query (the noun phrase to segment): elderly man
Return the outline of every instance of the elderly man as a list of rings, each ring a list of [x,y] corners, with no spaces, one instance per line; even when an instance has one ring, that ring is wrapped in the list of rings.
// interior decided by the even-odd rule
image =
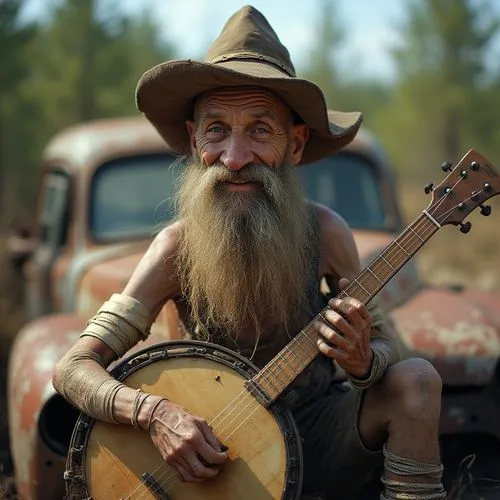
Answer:
[[[287,51],[261,13],[249,6],[234,14],[210,49],[205,63],[186,60],[166,62],[148,71],[137,85],[137,104],[169,144],[188,157],[178,196],[178,219],[157,235],[122,292],[113,296],[113,315],[103,309],[58,364],[53,385],[72,403],[97,420],[139,426],[149,433],[159,452],[186,482],[212,479],[226,460],[228,454],[203,418],[164,398],[139,392],[113,379],[104,368],[147,335],[152,322],[168,298],[187,305],[188,326],[195,338],[222,344],[248,357],[261,368],[326,304],[319,285],[324,277],[334,295],[360,272],[360,263],[351,231],[342,218],[328,208],[304,200],[294,167],[332,154],[355,136],[361,121],[360,113],[327,113],[324,96],[316,84],[297,78]],[[303,440],[304,470],[304,492],[321,491],[326,498],[354,498],[362,480],[383,463],[384,498],[444,499],[438,439],[441,381],[432,365],[421,359],[400,360],[392,328],[372,301],[369,308],[354,298],[332,298],[324,321],[315,324],[320,352],[297,387],[298,399],[291,405]],[[350,388],[333,380],[335,362],[344,369],[350,381]]]

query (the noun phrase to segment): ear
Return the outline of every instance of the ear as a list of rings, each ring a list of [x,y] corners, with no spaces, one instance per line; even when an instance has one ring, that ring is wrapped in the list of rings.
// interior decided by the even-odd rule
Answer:
[[[188,134],[189,134],[190,142],[191,156],[195,156],[197,152],[196,144],[195,131],[196,130],[194,121],[187,120],[185,123]]]
[[[292,165],[297,165],[301,161],[304,149],[308,139],[309,135],[309,127],[305,124],[293,124],[291,128],[290,147],[290,153],[289,158]]]

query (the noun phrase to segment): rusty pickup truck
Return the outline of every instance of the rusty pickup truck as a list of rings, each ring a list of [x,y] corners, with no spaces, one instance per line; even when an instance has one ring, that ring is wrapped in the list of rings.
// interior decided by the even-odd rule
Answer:
[[[47,146],[44,153],[37,200],[36,231],[31,240],[33,250],[22,255],[25,284],[26,311],[30,320],[17,335],[11,350],[8,371],[8,403],[10,443],[17,490],[21,498],[35,500],[61,499],[64,494],[64,467],[71,435],[78,413],[55,392],[51,383],[54,365],[84,328],[87,320],[112,293],[121,290],[156,231],[171,220],[173,212],[171,199],[180,166],[175,155],[144,118],[114,119],[81,124],[62,131]],[[407,349],[432,361],[442,376],[444,383],[441,434],[449,481],[455,475],[460,459],[472,451],[483,457],[483,469],[491,466],[490,478],[500,470],[500,309],[500,295],[478,291],[428,287],[421,281],[416,264],[412,259],[379,294],[383,306],[391,315]],[[352,227],[362,262],[367,264],[383,250],[404,227],[394,177],[383,150],[371,134],[362,130],[351,144],[335,155],[299,170],[307,196],[338,211]],[[167,302],[154,324],[149,343],[178,338],[185,334],[175,306]],[[422,210],[427,203],[423,193]]]

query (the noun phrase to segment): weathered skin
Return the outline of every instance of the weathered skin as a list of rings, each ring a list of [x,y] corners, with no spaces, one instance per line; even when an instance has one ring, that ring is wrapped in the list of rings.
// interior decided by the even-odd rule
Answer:
[[[45,149],[42,175],[46,175],[55,164],[70,176],[72,184],[72,209],[67,243],[55,256],[39,250],[25,267],[30,312],[33,317],[51,313],[27,324],[18,334],[10,355],[8,397],[11,446],[18,490],[23,499],[61,499],[64,491],[63,475],[65,458],[64,445],[68,445],[69,436],[59,436],[63,442],[50,445],[40,430],[46,413],[59,432],[66,421],[70,432],[76,415],[54,390],[51,383],[54,365],[84,328],[86,321],[112,293],[122,289],[152,237],[117,243],[98,243],[90,237],[88,229],[88,198],[90,182],[102,163],[131,155],[168,153],[169,149],[153,128],[142,118],[103,121],[74,127],[57,135]],[[445,384],[441,422],[441,434],[483,431],[500,438],[500,398],[498,362],[500,351],[500,296],[485,292],[424,288],[419,280],[416,266],[410,261],[379,294],[379,299],[392,316],[406,348],[434,362]],[[383,231],[354,230],[354,235],[362,263],[367,264],[385,248],[403,227],[393,178],[386,160],[368,136],[361,134],[345,149],[353,154],[362,155],[376,170],[387,217]],[[160,313],[147,344],[185,336],[177,309],[169,301]],[[422,194],[422,209],[427,202]]]

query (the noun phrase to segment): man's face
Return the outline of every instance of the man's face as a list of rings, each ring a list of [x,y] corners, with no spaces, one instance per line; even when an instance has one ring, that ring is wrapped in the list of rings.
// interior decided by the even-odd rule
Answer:
[[[257,87],[244,87],[242,88],[220,89],[206,94],[197,101],[194,122],[188,122],[187,127],[190,134],[193,156],[199,157],[203,166],[223,165],[231,171],[238,172],[251,165],[259,165],[275,168],[282,166],[285,162],[291,165],[299,164],[308,135],[308,127],[303,124],[293,124],[291,111],[280,98],[265,90]],[[226,191],[239,192],[250,192],[256,188],[255,183],[238,180],[234,179],[225,183]]]
[[[188,123],[192,141],[193,159],[186,167],[178,193],[179,218],[182,222],[183,232],[178,258],[178,265],[181,282],[195,317],[201,320],[202,315],[208,321],[234,333],[245,325],[254,324],[256,331],[264,317],[283,325],[304,305],[310,244],[309,214],[294,165],[299,162],[307,137],[307,125],[293,125],[290,111],[275,95],[262,90],[248,88],[215,91],[199,99],[195,112],[195,121]]]

